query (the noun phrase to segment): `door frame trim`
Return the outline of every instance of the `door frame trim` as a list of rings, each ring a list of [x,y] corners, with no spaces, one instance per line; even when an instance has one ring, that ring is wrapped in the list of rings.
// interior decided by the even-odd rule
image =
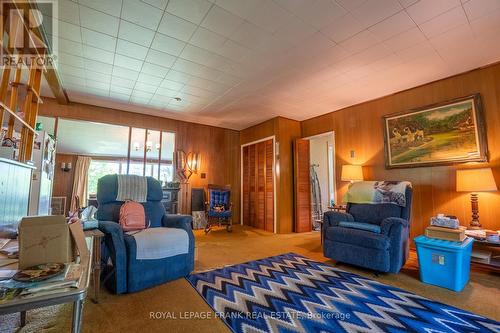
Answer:
[[[332,135],[333,139],[333,178],[335,201],[337,201],[337,197],[338,197],[337,193],[336,172],[337,167],[336,158],[336,152],[337,154],[336,147],[336,140],[335,131],[331,130],[333,131],[329,131],[321,133],[306,137],[302,137],[302,139],[306,139],[309,140],[320,137],[328,135]]]
[[[273,179],[273,233],[277,234],[277,204],[276,181],[276,136],[275,135],[240,145],[240,198],[240,225],[243,225],[243,163],[243,147],[250,146],[262,142],[267,141],[272,139],[273,145],[273,166],[272,164]]]

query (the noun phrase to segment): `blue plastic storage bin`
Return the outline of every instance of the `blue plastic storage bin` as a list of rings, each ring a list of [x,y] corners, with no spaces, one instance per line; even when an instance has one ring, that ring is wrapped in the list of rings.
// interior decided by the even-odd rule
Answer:
[[[470,268],[470,261],[473,239],[468,237],[462,242],[457,242],[435,239],[422,235],[414,239],[417,248],[420,276],[422,282],[450,289],[458,292],[462,290],[469,280]]]

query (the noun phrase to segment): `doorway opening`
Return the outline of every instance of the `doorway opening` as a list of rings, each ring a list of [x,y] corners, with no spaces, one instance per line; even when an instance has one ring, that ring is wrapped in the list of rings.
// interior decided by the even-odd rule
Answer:
[[[334,205],[336,200],[335,177],[335,141],[334,132],[332,131],[313,136],[295,140],[294,147],[295,218],[295,232],[320,231],[324,212]]]
[[[335,166],[335,161],[334,136],[333,131],[308,138],[310,146],[310,172],[311,210],[312,230],[320,231],[323,217],[323,213],[335,204],[335,178],[334,174]]]

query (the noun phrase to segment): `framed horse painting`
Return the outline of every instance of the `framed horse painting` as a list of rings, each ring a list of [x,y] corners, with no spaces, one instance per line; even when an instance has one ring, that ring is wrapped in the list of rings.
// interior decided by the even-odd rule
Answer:
[[[383,117],[385,140],[385,156],[387,168],[400,168],[443,165],[470,162],[484,162],[488,161],[486,133],[480,95],[476,94],[445,102],[431,105],[405,112],[387,115]]]

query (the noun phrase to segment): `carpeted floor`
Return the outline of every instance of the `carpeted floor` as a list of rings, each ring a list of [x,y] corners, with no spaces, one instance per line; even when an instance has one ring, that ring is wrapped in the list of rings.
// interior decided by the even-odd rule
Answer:
[[[87,301],[84,308],[83,332],[190,332],[230,332],[222,321],[215,317],[210,308],[184,278],[158,287],[133,294],[116,296],[108,293],[105,289],[101,289],[101,302],[97,304]],[[196,232],[197,250],[196,270],[201,271],[289,252],[295,252],[319,261],[332,262],[323,257],[318,233],[276,235],[246,227],[235,226],[233,233],[228,233],[223,229],[217,229],[206,235],[202,232]],[[416,255],[413,251],[411,258],[399,275],[381,275],[377,280],[405,289],[432,299],[483,315],[500,321],[500,302],[498,298],[500,285],[499,274],[486,271],[471,271],[471,281],[461,293],[457,293],[421,283],[418,278]],[[71,310],[70,306],[48,308],[43,311],[32,311],[28,313],[28,325],[18,332],[69,332]],[[18,324],[18,315],[0,317],[0,332],[16,332]],[[342,269],[373,278],[373,273],[342,264]]]

